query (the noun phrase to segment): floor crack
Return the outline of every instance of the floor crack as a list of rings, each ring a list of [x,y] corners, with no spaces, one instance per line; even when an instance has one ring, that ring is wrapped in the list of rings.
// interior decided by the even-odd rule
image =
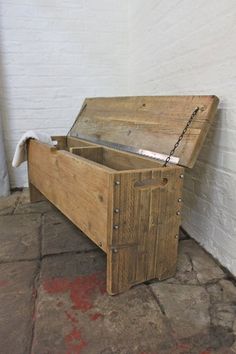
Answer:
[[[46,259],[44,258],[55,257],[65,255],[71,254],[72,255],[81,254],[86,253],[84,254],[95,252],[101,252],[101,249],[99,248],[94,248],[94,249],[79,251],[81,250],[75,251],[67,251],[55,253],[46,254],[42,255],[41,260]]]
[[[38,296],[39,280],[41,269],[41,260],[39,260],[38,265],[33,281],[33,291],[32,295],[34,299],[33,312],[32,321],[32,325],[30,341],[29,348],[29,354],[33,353],[32,352],[35,334],[35,326],[36,320],[37,304]]]
[[[197,275],[198,275],[196,270],[195,269],[193,261],[189,253],[186,252],[186,255],[190,263],[191,267],[191,273],[192,271],[195,276],[196,280],[198,284],[199,285],[201,286],[202,285],[199,280]]]
[[[42,249],[43,229],[44,221],[44,217],[42,214],[39,230],[39,251],[40,257],[38,262],[38,266],[33,280],[33,293],[32,295],[34,298],[33,314],[32,327],[30,342],[29,350],[29,354],[31,354],[33,349],[34,340],[35,334],[35,326],[36,322],[37,304],[38,296],[39,280],[41,271],[42,261]]]
[[[150,293],[154,299],[155,301],[158,305],[163,315],[166,316],[166,313],[164,307],[161,303],[158,297],[153,290],[151,286],[147,285],[148,289]]]

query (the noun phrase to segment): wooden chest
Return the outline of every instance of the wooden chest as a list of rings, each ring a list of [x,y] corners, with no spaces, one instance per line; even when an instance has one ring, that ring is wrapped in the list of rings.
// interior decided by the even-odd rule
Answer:
[[[57,136],[52,138],[58,142],[56,148],[31,139],[28,146],[28,167],[31,201],[38,201],[44,196],[50,201],[107,254],[107,290],[109,294],[116,294],[124,291],[136,284],[155,278],[161,280],[173,276],[176,270],[179,228],[181,219],[182,192],[184,172],[184,167],[193,167],[216,111],[219,99],[214,96],[154,96],[145,97],[93,98],[86,99],[74,124],[67,136]],[[167,166],[163,166],[165,159],[173,148],[195,109],[197,112],[180,142]]]

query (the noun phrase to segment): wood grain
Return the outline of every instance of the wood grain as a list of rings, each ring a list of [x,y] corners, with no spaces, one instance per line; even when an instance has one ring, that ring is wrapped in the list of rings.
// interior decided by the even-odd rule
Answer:
[[[70,148],[70,152],[77,155],[98,163],[118,171],[127,170],[138,169],[155,168],[161,165],[159,162],[152,159],[144,158],[144,157],[108,148],[100,147],[93,147],[86,147],[80,148],[74,147]]]
[[[109,241],[108,264],[108,291],[112,294],[124,291],[133,285],[139,283],[155,278],[162,279],[173,276],[176,268],[178,240],[178,236],[181,216],[177,214],[181,209],[181,202],[178,201],[182,193],[182,178],[183,168],[179,167],[171,167],[148,170],[150,171],[128,173],[124,172],[114,175],[114,180],[121,182],[118,185],[114,184],[113,208],[113,225],[119,228],[113,228],[111,237]],[[136,188],[137,184],[148,180],[149,184],[146,183],[145,188]],[[152,180],[156,182],[151,183]]]
[[[176,152],[174,155],[180,158],[180,165],[189,167],[193,167],[211,123],[215,115],[219,99],[215,96],[155,96],[141,97],[90,98],[85,100],[83,109],[69,134],[74,137],[80,134],[99,139],[149,150],[165,154],[168,154],[173,147],[194,109],[199,106],[200,110],[194,120]]]
[[[107,253],[107,291],[111,294],[116,294],[124,291],[136,284],[152,279],[164,279],[174,275],[176,268],[179,229],[181,217],[181,199],[183,183],[183,167],[169,164],[165,169],[161,163],[148,158],[101,146],[75,137],[78,133],[97,138],[166,154],[171,150],[196,106],[200,107],[199,113],[176,151],[176,156],[180,156],[180,164],[192,167],[197,157],[217,107],[218,99],[214,96],[173,96],[169,97],[135,97],[86,99],[82,109],[68,136],[56,136],[52,139],[59,141],[56,148],[32,139],[28,145],[28,160],[29,182],[32,201],[40,200],[43,194],[92,240]]]
[[[28,150],[29,172],[30,183],[34,185],[43,195],[59,209],[76,225],[98,245],[106,251],[108,235],[108,218],[110,209],[109,205],[111,201],[109,197],[109,190],[110,182],[109,171],[91,163],[87,163],[85,159],[80,159],[67,152],[53,150],[48,146],[37,141],[31,139]]]
[[[73,148],[83,151],[82,156],[77,156],[65,151],[59,151],[55,148],[31,139],[28,148],[28,157],[30,185],[35,197],[41,197],[41,193],[45,196],[56,206],[93,241],[107,253],[107,289],[110,294],[123,292],[135,284],[155,278],[161,279],[173,275],[175,269],[177,254],[177,240],[175,236],[178,232],[180,217],[175,214],[179,207],[177,200],[181,195],[182,181],[179,176],[183,169],[177,166],[160,167],[158,163],[152,162],[158,167],[125,171],[117,171],[94,161],[101,159],[101,148]],[[131,157],[127,156],[129,162]]]
[[[67,136],[53,136],[51,137],[53,141],[57,141],[57,143],[56,148],[59,150],[63,150],[70,151],[70,148],[75,147],[81,147],[98,146],[87,142],[80,139],[75,138]]]

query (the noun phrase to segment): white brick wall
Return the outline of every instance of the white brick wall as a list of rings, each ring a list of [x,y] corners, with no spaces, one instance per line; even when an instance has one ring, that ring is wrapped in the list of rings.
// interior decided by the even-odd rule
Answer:
[[[220,109],[215,123],[202,150],[198,161],[194,169],[186,171],[184,198],[183,227],[225,266],[236,275],[236,130],[236,67],[235,63],[236,53],[235,41],[236,35],[236,2],[232,0],[218,1],[210,0],[206,1],[200,0],[193,1],[181,0],[162,1],[150,0],[144,2],[140,0],[130,0],[129,7],[129,33],[130,41],[129,64],[129,94],[145,94],[149,95],[168,94],[216,94],[220,99]]]
[[[22,133],[28,129],[44,131],[54,134],[63,134],[67,132],[77,114],[83,100],[87,96],[103,96],[127,94],[127,44],[127,2],[123,0],[118,3],[114,0],[42,0],[38,1],[26,0],[2,0],[0,7],[1,54],[0,70],[1,92],[1,111],[3,118],[5,140],[11,183],[13,187],[27,185],[26,170],[26,165],[14,170],[10,167],[10,163],[16,143]]]
[[[88,96],[172,94],[216,94],[220,99],[220,109],[215,123],[208,137],[195,168],[186,172],[184,196],[183,227],[198,241],[236,275],[236,79],[235,50],[236,26],[236,2],[232,0],[219,1],[209,0],[173,0],[169,1],[151,0],[144,1],[138,0],[121,1],[109,0],[42,0],[38,1],[26,0],[1,0],[1,57],[0,67],[1,89],[1,112],[4,118],[4,129],[8,161],[10,162],[17,139],[27,129],[43,130],[53,134],[63,134],[68,130],[76,115],[84,97]],[[25,166],[15,170],[10,169],[10,174],[12,186],[21,186],[27,183]]]

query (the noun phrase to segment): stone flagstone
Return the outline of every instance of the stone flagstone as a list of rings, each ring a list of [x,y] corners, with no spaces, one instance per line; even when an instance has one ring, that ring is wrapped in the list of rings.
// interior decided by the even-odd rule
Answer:
[[[39,239],[40,235],[41,217],[40,215],[27,214],[25,215],[9,215],[0,217],[0,261],[13,261],[31,259],[39,258],[40,254],[40,243]]]
[[[25,354],[30,352],[34,309],[35,296],[34,283],[38,268],[37,262],[28,261],[26,262],[17,262],[4,264],[0,264],[0,349],[1,354]]]
[[[72,259],[71,255],[61,255],[43,260],[36,314],[35,336],[33,346],[33,353],[87,353],[91,354],[104,353],[130,353],[137,354],[149,352],[154,352],[158,348],[172,351],[175,341],[167,325],[166,320],[148,287],[144,285],[138,286],[123,294],[113,297],[108,295],[105,290],[105,260],[102,252],[74,255]]]
[[[98,249],[96,245],[87,237],[74,225],[63,215],[58,211],[55,210],[54,212],[48,213],[44,217],[43,221],[42,238],[42,255],[46,255],[67,252],[80,252]]]
[[[160,303],[178,336],[181,338],[191,337],[206,329],[210,325],[209,306],[209,295],[203,287],[199,286],[195,286],[175,284],[156,283],[150,285],[153,291],[157,297]]]
[[[105,291],[106,271],[106,255],[87,238],[78,229],[47,201],[30,204],[28,191],[17,192],[5,200],[0,200],[0,228],[0,354],[7,354],[137,354],[236,354],[236,288],[234,283],[213,259],[197,243],[190,239],[180,240],[177,271],[173,278],[160,282],[154,279],[146,284],[139,285],[124,293],[116,296],[108,296]]]
[[[183,240],[179,249],[180,253],[188,254],[191,259],[193,265],[193,269],[196,273],[197,278],[200,283],[204,284],[208,282],[223,278],[225,276],[222,270],[210,255],[205,252],[197,243],[192,240]]]

